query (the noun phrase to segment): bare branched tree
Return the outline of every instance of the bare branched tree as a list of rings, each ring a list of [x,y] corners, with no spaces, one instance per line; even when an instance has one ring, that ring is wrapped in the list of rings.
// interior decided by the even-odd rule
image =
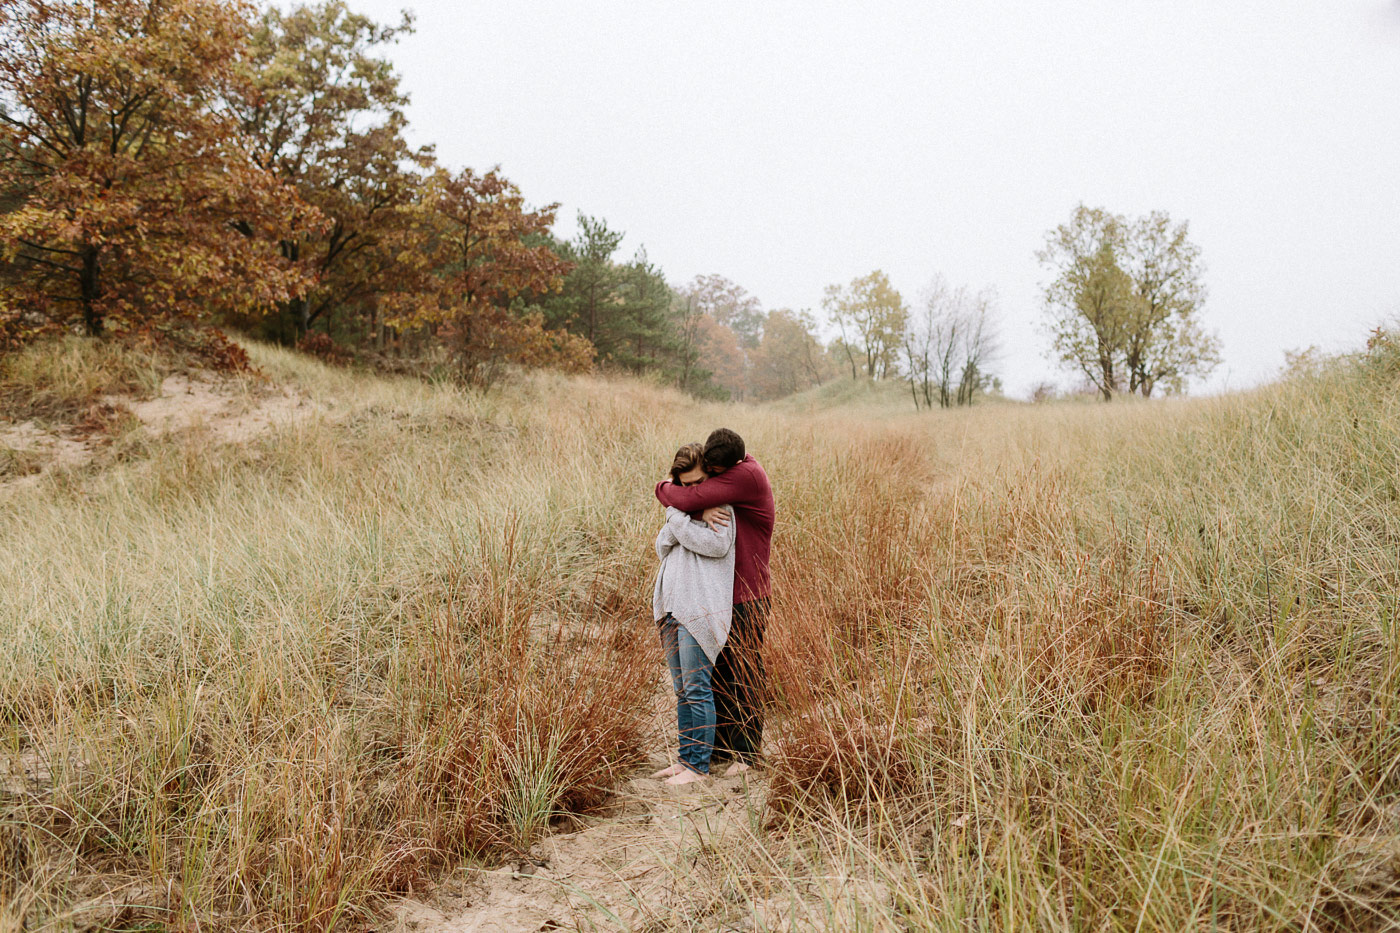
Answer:
[[[903,336],[906,377],[910,384],[916,408],[948,407],[972,403],[977,392],[985,387],[991,378],[988,368],[996,354],[996,295],[991,289],[974,293],[965,287],[952,288],[940,274],[921,293]]]
[[[957,404],[971,405],[977,392],[984,389],[991,377],[988,369],[999,351],[999,337],[997,325],[997,296],[993,289],[985,289],[971,296],[965,307],[958,343],[961,355],[961,373],[957,390]]]

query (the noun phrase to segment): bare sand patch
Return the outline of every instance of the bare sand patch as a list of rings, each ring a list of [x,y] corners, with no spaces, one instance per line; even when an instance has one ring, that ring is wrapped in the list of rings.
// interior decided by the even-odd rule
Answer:
[[[164,379],[157,396],[143,401],[120,395],[103,396],[102,405],[130,412],[140,423],[141,429],[154,437],[187,431],[205,431],[216,444],[245,443],[280,425],[296,423],[326,409],[291,386],[250,385],[246,380],[223,378],[207,374],[175,374]],[[0,448],[29,456],[40,468],[27,474],[0,480],[0,488],[35,486],[43,475],[53,470],[80,467],[91,461],[101,440],[71,424],[49,429],[30,421],[9,425],[0,424]]]
[[[157,396],[148,400],[136,402],[121,400],[152,434],[159,435],[200,427],[207,428],[214,439],[222,443],[241,443],[258,436],[277,424],[294,422],[324,409],[290,387],[284,386],[250,392],[241,389],[236,381],[203,376],[193,377],[177,373],[165,379]]]
[[[14,425],[0,425],[0,448],[34,456],[43,465],[42,469],[80,466],[91,458],[91,448],[85,440],[42,428],[32,421],[27,421]],[[37,482],[40,473],[36,472],[8,481],[13,484],[31,484]]]

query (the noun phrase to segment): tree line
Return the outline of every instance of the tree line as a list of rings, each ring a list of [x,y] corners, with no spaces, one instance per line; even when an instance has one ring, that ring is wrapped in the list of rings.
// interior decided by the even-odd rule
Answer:
[[[387,26],[355,13],[341,0],[263,11],[239,0],[0,0],[0,353],[51,333],[130,335],[180,342],[216,323],[328,355],[350,352],[370,358],[446,359],[466,382],[489,383],[511,364],[583,371],[598,367],[646,375],[704,397],[764,400],[799,392],[847,371],[853,378],[906,380],[916,407],[964,405],[997,386],[997,295],[933,281],[910,306],[880,270],[825,290],[822,323],[808,310],[764,309],[757,298],[718,274],[673,286],[640,248],[623,256],[624,235],[601,218],[581,214],[572,240],[555,237],[558,203],[534,205],[501,170],[453,169],[407,139],[406,96],[385,50],[414,27],[410,16]],[[1133,220],[1083,207],[1051,234],[1039,257],[1057,272],[1045,295],[1053,352],[1103,394],[1177,389],[1218,361],[1218,343],[1196,321],[1203,297],[1198,251],[1164,213]]]
[[[1189,226],[1158,210],[1137,218],[1079,205],[1069,221],[1050,231],[1036,257],[1054,276],[1042,289],[1043,323],[1053,358],[1080,378],[1083,386],[1107,401],[1121,394],[1151,397],[1155,391],[1181,392],[1192,378],[1206,377],[1220,362],[1220,339],[1199,320],[1206,293],[1200,248],[1189,239]],[[843,285],[827,286],[822,307],[838,332],[829,351],[846,365],[852,378],[904,378],[918,409],[970,405],[980,394],[1000,389],[1000,379],[991,373],[1001,352],[999,303],[995,290],[952,286],[937,275],[911,305],[879,270]]]
[[[734,284],[713,275],[674,288],[640,248],[630,259],[618,255],[623,236],[600,218],[580,216],[578,236],[563,242],[553,235],[558,204],[533,205],[499,168],[483,172],[441,165],[432,148],[407,142],[406,96],[384,51],[412,28],[411,16],[387,26],[355,13],[339,0],[261,12],[237,0],[0,0],[0,348],[15,347],[48,333],[138,334],[176,340],[214,322],[313,350],[447,356],[469,382],[488,383],[510,364],[585,370],[597,365],[656,376],[702,396],[770,399],[827,379],[831,371],[811,317],[785,310],[766,311]]]

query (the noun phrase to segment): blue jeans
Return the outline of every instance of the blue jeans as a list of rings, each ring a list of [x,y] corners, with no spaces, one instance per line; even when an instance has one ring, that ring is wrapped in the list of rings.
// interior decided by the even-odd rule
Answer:
[[[661,641],[668,663],[677,700],[677,721],[680,763],[699,773],[708,775],[716,724],[715,706],[711,685],[713,664],[689,632],[668,614],[659,624]]]

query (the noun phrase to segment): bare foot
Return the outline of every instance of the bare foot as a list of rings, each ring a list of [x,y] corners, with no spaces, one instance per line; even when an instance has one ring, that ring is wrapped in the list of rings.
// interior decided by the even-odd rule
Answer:
[[[687,768],[682,764],[678,762],[667,767],[652,774],[651,778],[659,780],[669,778],[680,773]]]
[[[682,770],[676,774],[667,779],[665,783],[672,786],[680,786],[705,781],[708,776],[682,766]]]
[[[739,775],[749,770],[752,766],[742,761],[735,761],[725,772],[725,777],[731,777]]]

